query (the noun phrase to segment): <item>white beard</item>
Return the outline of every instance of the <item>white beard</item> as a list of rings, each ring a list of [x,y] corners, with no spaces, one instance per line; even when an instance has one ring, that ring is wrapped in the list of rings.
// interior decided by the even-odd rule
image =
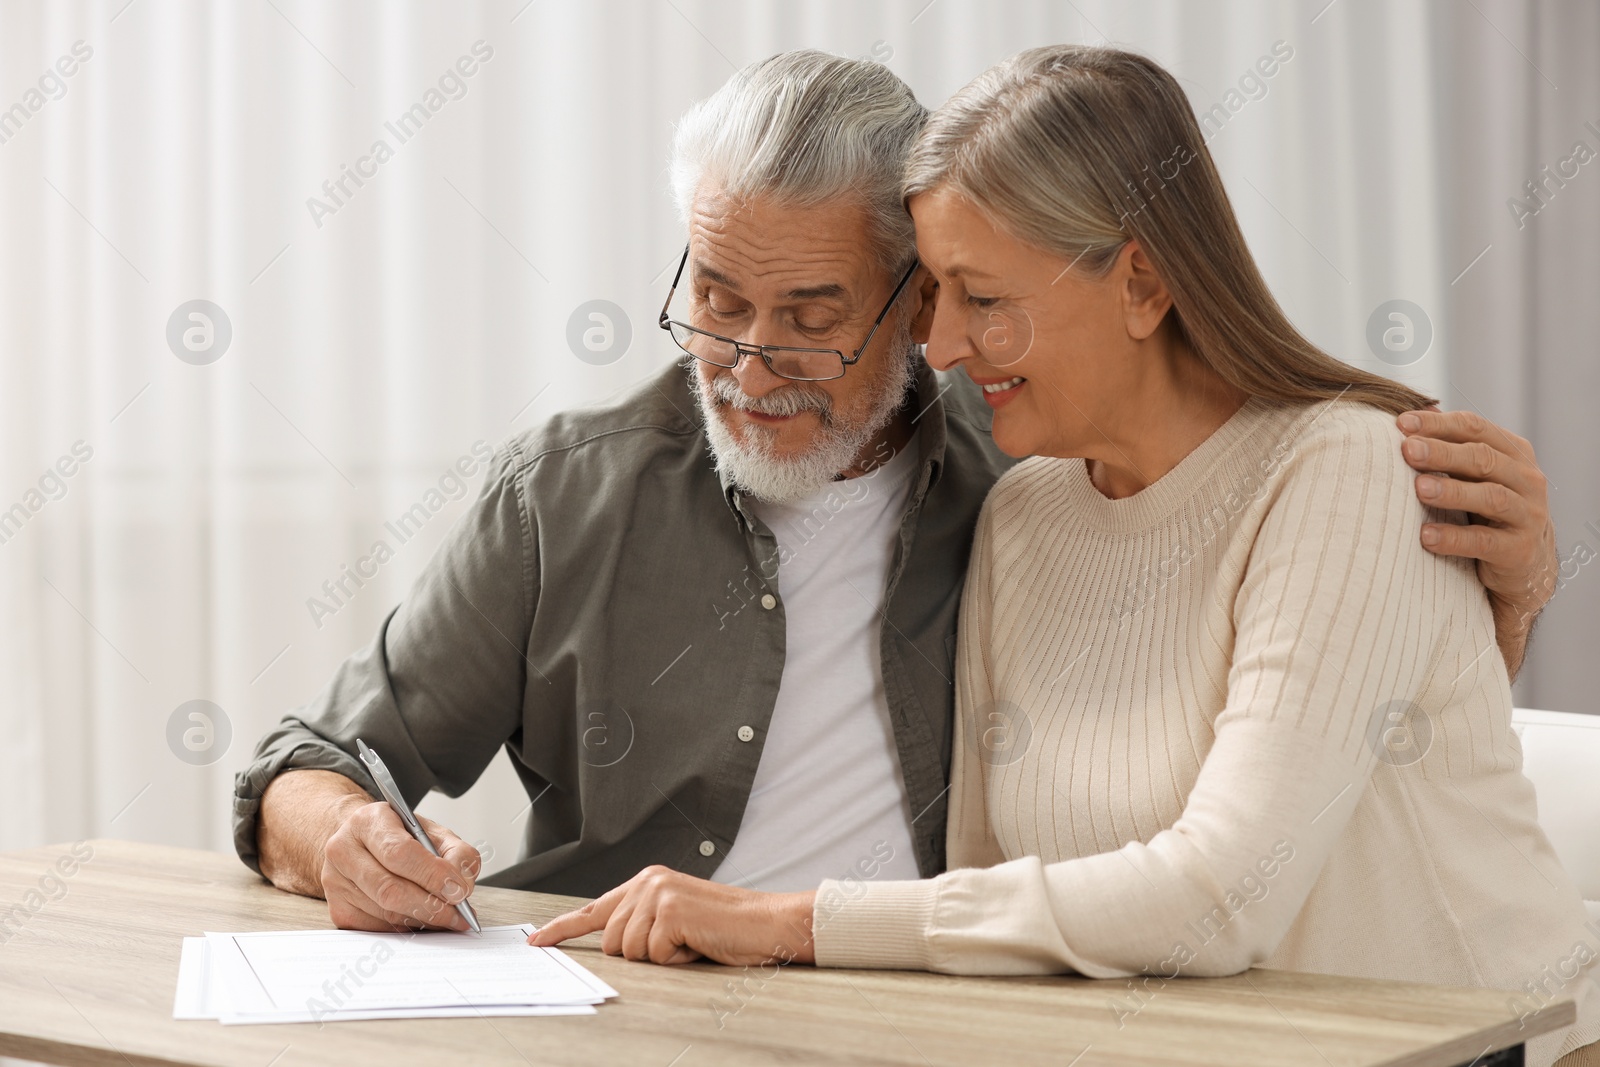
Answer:
[[[910,337],[910,323],[904,320],[891,339],[880,383],[874,388],[865,417],[853,424],[838,421],[830,395],[805,382],[792,382],[759,400],[745,394],[730,373],[720,371],[707,382],[701,378],[692,358],[686,365],[717,468],[732,483],[759,500],[777,504],[793,502],[819,490],[853,467],[868,444],[888,425],[914,383],[913,362],[918,352]],[[723,409],[730,406],[773,415],[790,415],[812,410],[821,423],[814,444],[797,455],[781,456],[772,447],[772,431],[752,423],[744,426],[745,441],[738,438],[724,420]]]

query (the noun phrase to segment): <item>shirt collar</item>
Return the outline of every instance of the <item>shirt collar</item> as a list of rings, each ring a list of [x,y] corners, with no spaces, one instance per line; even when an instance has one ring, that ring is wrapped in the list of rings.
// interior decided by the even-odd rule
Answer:
[[[939,378],[920,355],[914,356],[914,383],[911,404],[913,423],[913,436],[908,446],[918,449],[918,470],[913,479],[913,488],[907,507],[917,506],[926,494],[938,481],[944,467],[947,441],[946,408],[942,398],[950,384],[941,385]],[[717,472],[725,500],[732,511],[749,526],[754,526],[757,518],[743,507],[744,495],[730,480],[727,472],[719,467]]]

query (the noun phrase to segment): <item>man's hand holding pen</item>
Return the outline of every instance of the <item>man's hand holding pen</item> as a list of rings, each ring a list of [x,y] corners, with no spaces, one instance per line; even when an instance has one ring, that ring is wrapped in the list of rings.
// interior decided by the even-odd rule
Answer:
[[[332,920],[340,928],[379,931],[432,928],[466,932],[470,926],[455,906],[470,895],[482,865],[478,850],[441,825],[424,817],[416,816],[441,854],[433,857],[410,833],[389,803],[350,796],[342,822],[326,844],[320,878]]]

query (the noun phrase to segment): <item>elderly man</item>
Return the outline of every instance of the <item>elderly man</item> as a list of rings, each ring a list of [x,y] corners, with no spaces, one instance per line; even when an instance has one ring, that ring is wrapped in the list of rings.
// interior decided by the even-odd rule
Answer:
[[[674,144],[673,178],[689,241],[660,320],[687,357],[609,407],[562,414],[501,447],[478,497],[409,596],[314,700],[265,737],[237,783],[235,837],[240,856],[283,889],[325,897],[340,927],[463,926],[454,908],[477,878],[479,854],[443,826],[427,824],[443,855],[436,859],[407,834],[353,754],[358,736],[378,750],[411,803],[433,789],[461,794],[504,747],[530,796],[524,858],[492,879],[499,885],[595,896],[653,864],[766,890],[811,889],[826,877],[925,878],[943,869],[944,793],[950,764],[954,627],[973,526],[986,493],[1009,463],[988,438],[988,408],[966,378],[937,376],[919,358],[937,288],[916,264],[911,223],[899,196],[901,164],[926,115],[906,86],[881,65],[798,51],[752,65],[684,117]],[[1416,468],[1450,475],[1418,478],[1426,504],[1480,513],[1480,526],[1429,525],[1418,533],[1434,551],[1474,557],[1498,609],[1500,649],[1515,670],[1555,565],[1542,481],[1524,442],[1469,416],[1416,412],[1404,452]]]

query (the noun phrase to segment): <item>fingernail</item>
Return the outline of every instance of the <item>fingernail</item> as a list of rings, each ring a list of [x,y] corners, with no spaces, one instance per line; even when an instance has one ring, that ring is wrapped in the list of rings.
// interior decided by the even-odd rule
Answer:
[[[1429,525],[1424,525],[1421,536],[1422,542],[1425,546],[1436,546],[1440,540],[1440,533],[1436,527]]]
[[[1409,438],[1404,443],[1403,447],[1409,459],[1419,462],[1424,462],[1428,459],[1429,449],[1427,442],[1419,438]]]
[[[1432,499],[1439,495],[1441,487],[1438,479],[1428,476],[1422,476],[1417,479],[1418,494],[1425,498]]]
[[[442,895],[446,901],[453,904],[459,901],[464,895],[461,885],[453,881],[447,880],[443,887]]]
[[[1409,413],[1400,415],[1398,422],[1399,427],[1404,431],[1409,432],[1415,432],[1421,429],[1421,422],[1419,416]]]

